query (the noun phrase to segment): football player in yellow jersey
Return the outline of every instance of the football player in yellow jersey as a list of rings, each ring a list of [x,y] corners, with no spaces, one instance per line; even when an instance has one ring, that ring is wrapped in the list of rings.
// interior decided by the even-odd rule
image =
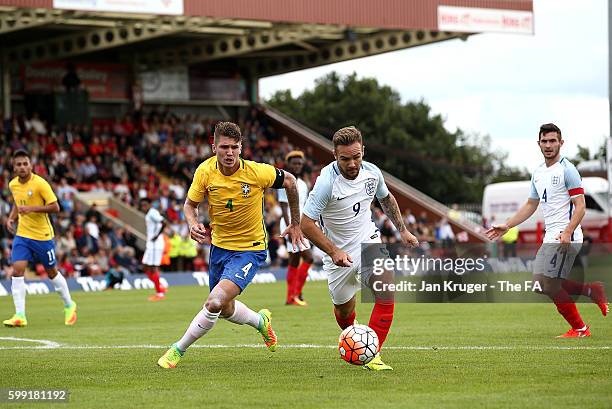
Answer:
[[[174,344],[158,361],[158,365],[164,368],[174,368],[190,345],[212,329],[219,317],[239,325],[248,324],[259,331],[267,347],[272,352],[276,350],[277,338],[271,326],[271,312],[265,308],[257,313],[235,298],[243,291],[253,278],[260,265],[266,261],[268,238],[263,218],[263,193],[266,188],[286,189],[291,215],[291,223],[283,233],[293,244],[295,248],[302,248],[305,243],[299,224],[299,200],[295,177],[270,165],[240,159],[242,135],[238,126],[230,122],[221,122],[215,127],[213,150],[216,155],[202,163],[196,170],[184,207],[185,216],[189,225],[191,237],[202,244],[209,234],[197,218],[199,204],[207,197],[211,222],[211,246],[209,266],[209,281],[210,293],[201,311],[197,314],[180,340]]]
[[[3,322],[6,327],[23,327],[27,325],[27,321],[25,313],[25,299],[26,289],[24,279],[25,270],[29,262],[38,262],[42,263],[57,292],[61,297],[64,303],[65,325],[73,325],[76,321],[76,303],[72,301],[66,280],[56,268],[57,264],[54,247],[54,232],[48,213],[58,213],[60,210],[57,198],[48,182],[43,178],[33,173],[29,154],[23,150],[17,150],[13,155],[13,167],[17,176],[9,182],[9,188],[14,200],[14,205],[8,217],[7,226],[8,230],[15,234],[15,224],[18,220],[16,233],[13,243],[11,255],[14,270],[11,289],[16,312],[13,317]]]

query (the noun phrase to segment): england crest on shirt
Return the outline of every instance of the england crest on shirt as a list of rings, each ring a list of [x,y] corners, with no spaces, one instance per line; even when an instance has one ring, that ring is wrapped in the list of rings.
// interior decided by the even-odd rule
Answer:
[[[368,196],[372,196],[375,194],[376,188],[376,183],[375,179],[370,178],[365,181],[365,189]]]
[[[560,181],[560,176],[558,175],[553,175],[552,178],[551,182],[553,186],[558,185]]]

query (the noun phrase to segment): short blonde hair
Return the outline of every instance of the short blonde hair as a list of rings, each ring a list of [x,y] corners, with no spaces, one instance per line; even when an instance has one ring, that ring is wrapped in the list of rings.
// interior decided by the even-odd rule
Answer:
[[[357,128],[352,126],[342,128],[335,132],[332,139],[333,143],[334,149],[340,145],[350,145],[356,142],[363,144],[361,132]]]

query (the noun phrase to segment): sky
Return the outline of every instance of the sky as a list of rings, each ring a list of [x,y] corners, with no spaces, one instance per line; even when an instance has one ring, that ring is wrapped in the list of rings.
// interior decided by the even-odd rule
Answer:
[[[260,83],[260,94],[265,100],[277,90],[290,89],[294,96],[314,87],[315,80],[332,71],[347,74],[355,72],[361,77],[373,77],[399,92],[404,102],[423,100],[431,106],[434,113],[442,115],[448,130],[461,129],[465,132],[491,136],[494,150],[508,152],[508,165],[532,169],[543,160],[536,142],[539,125],[552,121],[561,128],[565,141],[562,154],[570,158],[576,155],[578,144],[588,147],[594,153],[610,132],[608,96],[608,36],[607,27],[608,5],[606,0],[534,0],[535,35],[486,33],[470,36],[467,41],[452,40],[262,79]]]

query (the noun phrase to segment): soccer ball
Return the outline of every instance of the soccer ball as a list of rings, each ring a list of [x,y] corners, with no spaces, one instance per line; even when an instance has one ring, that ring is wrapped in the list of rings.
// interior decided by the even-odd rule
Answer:
[[[341,332],[339,339],[339,350],[341,358],[347,362],[354,365],[364,365],[370,362],[375,356],[378,350],[379,341],[375,331],[366,325],[356,324],[348,327]]]

